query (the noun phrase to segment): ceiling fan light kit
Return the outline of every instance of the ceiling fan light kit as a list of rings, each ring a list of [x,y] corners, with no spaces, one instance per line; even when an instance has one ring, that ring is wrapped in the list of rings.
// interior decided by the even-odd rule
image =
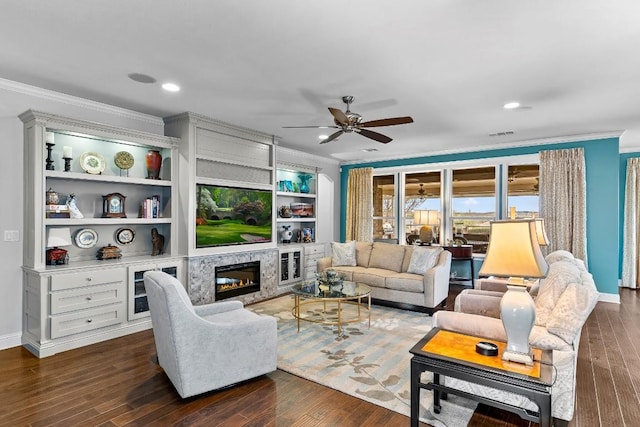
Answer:
[[[349,133],[354,132],[381,143],[387,143],[393,140],[392,138],[377,132],[365,128],[388,126],[412,123],[413,119],[409,116],[381,119],[363,122],[362,116],[354,112],[350,111],[350,104],[355,100],[354,96],[343,96],[342,100],[347,106],[346,111],[331,107],[328,108],[334,119],[335,126],[285,126],[285,128],[335,128],[339,130],[330,135],[321,141],[320,144],[324,144],[334,140],[344,133]]]

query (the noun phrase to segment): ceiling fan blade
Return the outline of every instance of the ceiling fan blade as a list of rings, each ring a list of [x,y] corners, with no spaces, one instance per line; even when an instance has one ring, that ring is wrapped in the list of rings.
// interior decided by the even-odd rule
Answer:
[[[355,131],[361,135],[385,144],[393,140],[389,137],[379,133],[365,129],[359,129]]]
[[[322,129],[329,128],[340,128],[337,126],[332,125],[330,126],[283,126],[283,128],[318,128]]]
[[[342,111],[336,108],[328,107],[330,108],[328,108],[330,112],[334,117],[337,123],[338,123],[344,126],[348,126],[349,124],[349,120],[345,113]]]
[[[335,139],[340,136],[343,132],[344,131],[340,130],[332,134],[328,137],[320,142],[320,144],[324,144],[329,142]]]
[[[405,124],[412,123],[413,119],[409,116],[399,117],[382,119],[364,122],[359,125],[365,127],[372,127],[387,126]]]

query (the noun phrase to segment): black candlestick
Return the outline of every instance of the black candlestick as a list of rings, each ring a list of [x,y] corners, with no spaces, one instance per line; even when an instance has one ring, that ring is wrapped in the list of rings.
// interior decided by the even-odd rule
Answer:
[[[51,157],[52,151],[52,147],[56,145],[53,143],[48,143],[47,141],[46,145],[47,151],[48,152],[46,162],[46,170],[55,170],[54,163]]]
[[[72,158],[70,157],[63,157],[65,163],[64,166],[64,171],[66,172],[70,172],[71,168],[70,161],[71,163]]]

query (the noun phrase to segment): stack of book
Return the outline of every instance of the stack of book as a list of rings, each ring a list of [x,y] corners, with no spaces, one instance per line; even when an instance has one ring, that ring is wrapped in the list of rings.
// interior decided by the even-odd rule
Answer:
[[[70,218],[70,211],[69,206],[65,204],[66,205],[46,205],[46,218]]]
[[[139,218],[158,218],[162,217],[161,211],[160,200],[160,195],[156,195],[145,199],[141,202],[140,209]]]

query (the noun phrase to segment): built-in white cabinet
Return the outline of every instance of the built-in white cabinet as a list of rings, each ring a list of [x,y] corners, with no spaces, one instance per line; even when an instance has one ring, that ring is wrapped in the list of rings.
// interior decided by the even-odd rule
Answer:
[[[23,327],[23,343],[39,358],[152,327],[147,311],[140,311],[140,315],[128,315],[129,308],[143,305],[142,298],[136,296],[136,282],[129,274],[130,270],[140,268],[178,268],[183,261],[177,250],[174,217],[178,210],[175,198],[179,139],[73,119],[29,110],[19,116],[24,124],[24,178]],[[57,252],[46,253],[55,247]]]
[[[280,277],[279,286],[285,286],[301,281],[303,278],[303,251],[302,246],[281,247],[279,251],[279,263]]]
[[[147,295],[144,283],[144,273],[148,271],[162,271],[180,280],[182,279],[182,259],[172,261],[167,261],[155,263],[149,263],[132,265],[128,267],[128,320],[144,318],[150,316]]]
[[[291,166],[279,165],[276,176],[277,196],[277,203],[276,207],[277,215],[278,243],[309,243],[316,241],[316,231],[318,200],[316,191],[317,187],[317,174],[313,168],[306,169],[300,166]],[[283,232],[289,230],[292,235],[290,242],[285,241]]]

